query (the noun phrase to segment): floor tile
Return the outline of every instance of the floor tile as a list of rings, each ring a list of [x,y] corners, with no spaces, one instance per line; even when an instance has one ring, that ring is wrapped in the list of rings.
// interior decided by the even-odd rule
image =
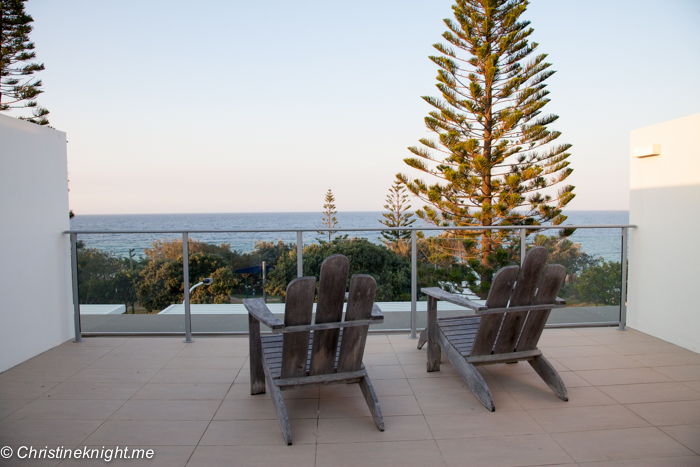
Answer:
[[[469,388],[465,386],[460,392],[447,392],[435,391],[432,393],[424,393],[416,394],[416,398],[423,414],[456,414],[479,413],[487,410]],[[503,391],[492,392],[492,397],[497,411],[502,411],[523,410],[522,406],[507,392]]]
[[[186,357],[176,356],[163,368],[168,369],[212,369],[219,370],[223,372],[228,371],[239,370],[245,362],[245,358],[237,357]]]
[[[412,395],[412,391],[407,379],[403,379],[379,380],[372,381],[372,384],[378,397]],[[358,384],[333,384],[335,385],[322,386],[320,389],[321,398],[348,397],[356,397],[362,394]]]
[[[209,422],[205,421],[156,421],[152,420],[142,421],[107,420],[83,442],[87,445],[149,446],[192,446],[198,443]]]
[[[22,383],[45,382],[52,382],[57,383],[65,380],[80,370],[80,368],[63,368],[59,367],[38,369],[34,368],[27,368],[22,365],[19,365],[0,374],[0,384],[7,382]]]
[[[700,425],[700,400],[682,401],[658,402],[631,404],[625,406],[649,422],[656,426],[677,425]]]
[[[683,381],[685,382],[681,382],[686,386],[689,387],[694,390],[700,392],[700,381]]]
[[[68,378],[65,382],[74,382],[78,383],[83,382],[106,383],[146,383],[158,373],[158,369],[115,369],[87,368],[79,371]]]
[[[603,386],[599,389],[620,403],[627,404],[649,402],[657,402],[687,400],[700,400],[700,392],[692,389],[680,382],[668,382],[664,383],[628,384],[623,385]]]
[[[61,345],[54,348],[48,353],[42,354],[42,356],[67,356],[74,357],[78,359],[84,359],[93,361],[115,350],[115,347],[109,346],[84,346],[80,344],[76,344],[71,342],[71,343]]]
[[[528,412],[548,433],[614,429],[621,428],[632,428],[649,426],[648,422],[623,406],[618,405],[575,407],[540,409],[529,410]]]
[[[323,418],[367,417],[371,415],[365,399],[361,397],[345,398],[341,400],[335,399],[321,399],[318,417]],[[381,398],[379,401],[380,408],[384,416],[397,416],[418,415],[422,414],[421,410],[416,399],[412,394],[405,396],[396,396]]]
[[[655,340],[650,342],[628,343],[607,345],[609,348],[623,355],[653,355],[671,353],[684,353],[688,352],[687,350],[667,342],[664,342],[659,340]]]
[[[198,445],[202,446],[231,446],[274,445],[287,446],[277,419],[272,420],[242,420],[212,421]],[[290,422],[293,445],[316,444],[316,433],[317,421],[313,419],[292,419]]]
[[[680,443],[700,456],[700,424],[696,425],[681,425],[661,427],[659,428]],[[700,464],[700,458],[698,458],[698,464]]]
[[[623,461],[616,462],[614,467],[696,467],[700,466],[700,456],[683,456],[679,457],[669,457],[637,459],[633,460]],[[587,467],[590,465],[593,466],[596,464],[581,464]]]
[[[368,342],[365,346],[365,354],[394,353],[395,349],[390,342],[370,343]]]
[[[671,381],[671,378],[665,376],[654,369],[644,368],[630,368],[628,369],[585,370],[583,371],[577,371],[576,374],[591,384],[597,386],[629,384],[649,383],[666,382]]]
[[[525,411],[488,412],[485,408],[484,411],[467,414],[445,414],[425,415],[426,420],[435,439],[442,439],[514,435],[537,434],[545,433],[542,427]]]
[[[238,371],[216,369],[194,368],[173,369],[167,367],[157,372],[149,382],[158,383],[233,383]]]
[[[426,362],[421,364],[414,364],[402,365],[402,370],[407,378],[437,378],[458,376],[458,374],[450,364],[442,364],[440,370],[441,371],[429,372],[426,371]]]
[[[371,417],[337,418],[318,419],[318,443],[336,443],[340,440],[347,443],[394,441],[433,440],[431,432],[423,416],[384,416],[385,431],[380,433]]]
[[[545,389],[541,388],[533,388],[529,390],[515,391],[510,393],[513,399],[526,410],[536,409],[551,408],[582,407],[595,406],[616,405],[618,402],[613,398],[607,395],[598,388],[590,386],[585,387],[571,387],[567,388],[569,399],[568,401],[564,401],[558,398],[549,388]]]
[[[657,428],[648,427],[646,428],[633,428],[610,430],[599,430],[579,432],[555,433],[551,434],[552,438],[578,463],[587,462],[649,458],[660,457],[688,456],[694,453]]]
[[[40,382],[34,383],[1,382],[0,385],[0,399],[34,399],[49,391],[59,383],[44,383]]]
[[[538,347],[544,350],[553,347],[591,346],[599,345],[599,343],[588,337],[581,336],[553,337],[549,337],[543,336],[538,343]]]
[[[373,354],[366,353],[363,357],[363,363],[366,365],[378,366],[383,365],[397,365],[400,363],[398,359],[395,354],[391,353]]]
[[[296,444],[289,446],[279,442],[279,445],[220,446],[207,446],[201,445],[196,448],[189,462],[186,467],[230,467],[234,465],[238,467],[283,466],[315,467],[316,446],[312,444]]]
[[[680,366],[681,365],[700,365],[700,354],[689,351],[683,351],[685,352],[644,354],[640,355],[636,354],[629,357],[646,366],[651,367]]]
[[[671,366],[657,367],[653,368],[660,373],[667,376],[676,381],[700,381],[700,365],[684,365],[682,366]]]
[[[556,360],[571,371],[590,370],[609,369],[628,368],[636,368],[644,366],[631,358],[620,355],[606,355],[604,356],[567,357],[560,357]]]
[[[115,413],[111,415],[110,419],[115,420],[170,420],[177,421],[190,420],[194,421],[207,420],[211,420],[219,407],[221,401],[215,400],[131,400],[124,403]]]
[[[380,366],[366,365],[366,369],[371,380],[372,381],[383,379],[401,379],[406,377],[401,365],[388,365]]]
[[[41,446],[140,445],[156,449],[156,458],[146,463],[112,460],[113,465],[175,466],[194,465],[275,465],[285,461],[298,465],[396,465],[484,465],[544,465],[633,466],[676,467],[700,464],[700,355],[633,330],[621,332],[613,328],[546,329],[540,346],[567,386],[570,401],[560,401],[526,362],[478,367],[494,397],[496,413],[488,413],[444,356],[440,372],[426,373],[426,350],[416,350],[416,341],[405,334],[369,335],[365,361],[383,412],[386,430],[379,433],[357,384],[297,389],[283,392],[295,445],[286,447],[269,393],[251,396],[247,338],[202,338],[185,345],[180,338],[105,338],[90,338],[86,345],[63,344],[0,375],[0,398],[0,418],[0,440],[9,445],[34,443]],[[93,460],[82,460],[81,465],[98,465]],[[75,460],[61,465],[78,465]]]
[[[100,420],[72,420],[68,423],[64,420],[10,420],[4,419],[0,425],[0,437],[3,445],[43,446],[47,445],[60,446],[76,446],[80,444],[104,422]]]
[[[20,399],[0,399],[0,420],[8,416],[12,413],[31,402],[31,400],[27,399],[24,400]]]
[[[587,345],[583,346],[570,346],[550,347],[543,350],[544,355],[549,359],[550,357],[555,359],[569,357],[588,357],[611,356],[618,356],[619,354],[613,350],[607,347],[599,345],[591,346],[593,345]]]
[[[269,394],[250,395],[250,386],[249,382],[241,383],[234,382],[225,397],[225,400],[238,399],[245,399],[249,400],[252,398],[270,398]],[[310,398],[319,399],[320,389],[317,387],[307,387],[305,388],[301,388],[285,391],[283,396],[286,400],[294,398]]]
[[[391,466],[412,467],[424,467],[428,466],[435,467],[445,465],[438,447],[434,440],[420,440],[416,441],[365,442],[355,443],[327,443],[318,445],[316,467],[353,467],[357,466],[370,467],[387,467]]]
[[[500,467],[544,465],[573,463],[572,459],[549,435],[541,434],[537,435],[503,436],[439,440],[438,445],[445,461],[448,466],[479,466]]]
[[[270,396],[266,395],[262,395],[259,397],[254,396],[243,403],[239,400],[226,400],[222,402],[215,415],[213,420],[277,420],[277,416]],[[285,398],[285,404],[288,416],[291,419],[301,418],[314,419],[318,418],[318,413],[319,399],[291,398]],[[338,404],[346,403],[343,401]]]
[[[69,400],[37,399],[8,416],[7,419],[26,420],[105,420],[111,416],[116,410],[124,404],[125,400]]]
[[[170,357],[159,357],[139,358],[128,358],[122,355],[113,355],[109,354],[93,362],[87,366],[88,368],[111,369],[160,369],[167,365],[172,358]],[[145,350],[143,354],[148,354]],[[143,357],[142,353],[139,357]]]
[[[93,346],[102,347],[118,347],[122,345],[133,338],[126,337],[83,337],[83,342],[78,344],[82,347],[89,347]],[[74,343],[70,341],[61,345],[73,345]]]
[[[146,383],[133,397],[133,399],[155,399],[200,400],[204,399],[215,400],[223,400],[231,385],[227,383]]]
[[[105,382],[101,383],[87,382],[65,382],[57,385],[42,395],[41,398],[60,399],[95,400],[126,400],[132,397],[143,385],[143,383]]]

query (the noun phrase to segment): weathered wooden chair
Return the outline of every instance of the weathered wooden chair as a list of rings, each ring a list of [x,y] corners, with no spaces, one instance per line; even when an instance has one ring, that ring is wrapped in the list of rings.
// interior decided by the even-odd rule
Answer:
[[[449,360],[483,405],[492,412],[496,410],[488,385],[474,366],[526,360],[561,400],[568,401],[567,390],[559,375],[537,347],[538,342],[552,308],[565,307],[565,302],[556,297],[565,277],[565,267],[556,264],[546,265],[548,253],[544,247],[535,247],[528,251],[518,278],[519,266],[504,267],[495,274],[485,305],[481,305],[437,288],[421,288],[422,292],[428,296],[428,325],[421,335],[418,345],[419,350],[428,341],[427,372],[440,371],[441,349],[445,352]],[[444,318],[437,318],[437,299],[475,310],[476,315]]]
[[[277,319],[269,310],[262,299],[247,299],[242,301],[249,313],[251,395],[266,393],[266,381],[287,444],[292,445],[291,429],[281,391],[304,386],[316,386],[341,383],[358,383],[379,431],[384,431],[384,424],[378,400],[362,361],[369,325],[383,322],[383,315],[374,302],[376,283],[370,275],[352,275],[349,294],[345,292],[350,261],[344,256],[337,254],[325,259],[321,267],[315,324],[311,324],[316,282],[315,277],[303,277],[292,280],[287,287],[284,323]],[[260,322],[272,329],[272,335],[260,336]],[[342,318],[343,305],[347,296],[348,303],[344,322]]]

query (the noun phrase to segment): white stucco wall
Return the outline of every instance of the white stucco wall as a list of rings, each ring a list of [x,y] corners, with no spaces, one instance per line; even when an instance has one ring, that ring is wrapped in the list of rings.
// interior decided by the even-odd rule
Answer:
[[[628,314],[627,324],[631,327],[700,353],[700,304],[697,299],[700,288],[700,245],[698,234],[700,230],[700,113],[691,116],[670,121],[632,131],[630,141],[630,197],[630,223],[639,226],[630,232]],[[633,156],[634,149],[654,145],[661,144],[661,155],[637,159]]]
[[[0,218],[2,222],[0,232],[0,372],[10,368],[73,337],[69,239],[62,232],[69,229],[66,139],[65,133],[0,114]]]

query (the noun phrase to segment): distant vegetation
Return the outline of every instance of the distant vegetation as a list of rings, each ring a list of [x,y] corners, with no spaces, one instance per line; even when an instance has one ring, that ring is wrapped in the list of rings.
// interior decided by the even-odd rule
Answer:
[[[78,270],[80,303],[125,303],[128,312],[157,312],[184,299],[182,240],[156,240],[151,248],[146,249],[143,256],[132,261],[78,244]],[[254,288],[258,297],[262,295],[262,276],[261,272],[237,274],[236,270],[258,265],[265,261],[269,270],[265,287],[267,294],[283,301],[288,283],[297,276],[296,245],[290,243],[256,242],[254,250],[248,253],[232,250],[229,244],[212,245],[196,241],[189,241],[189,268],[191,286],[207,277],[214,278],[212,286],[196,288],[191,297],[191,303],[231,303],[234,299],[246,296],[246,282],[250,296]],[[342,253],[350,259],[350,274],[371,274],[378,282],[376,301],[409,301],[411,296],[410,243],[403,238],[383,245],[356,238],[341,238],[305,246],[303,250],[304,275],[318,276],[321,263],[329,254]],[[550,250],[550,262],[564,265],[567,271],[566,283],[559,294],[571,304],[592,305],[619,305],[620,289],[620,263],[595,258],[582,251],[580,245],[562,237],[537,235],[533,242]],[[470,283],[478,280],[472,269],[457,259],[435,254],[431,244],[436,239],[420,237],[417,242],[419,287],[438,286],[451,291],[462,292],[470,288]],[[519,251],[512,249],[500,261],[505,264],[519,264]]]

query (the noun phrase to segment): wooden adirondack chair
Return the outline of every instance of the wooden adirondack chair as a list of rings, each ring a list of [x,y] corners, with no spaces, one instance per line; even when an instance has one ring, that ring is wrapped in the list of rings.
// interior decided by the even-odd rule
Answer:
[[[266,381],[287,444],[292,445],[291,429],[281,391],[304,386],[316,386],[341,383],[358,383],[379,431],[384,431],[384,424],[378,400],[362,361],[369,325],[383,322],[382,312],[374,303],[376,281],[370,275],[352,275],[349,294],[345,292],[350,262],[344,255],[336,254],[325,259],[321,267],[315,324],[311,324],[316,282],[315,277],[303,277],[292,280],[287,287],[284,324],[274,316],[261,298],[242,300],[249,313],[251,395],[266,393]],[[260,336],[260,322],[272,329],[272,335]],[[345,296],[348,300],[345,321],[341,321]]]
[[[484,406],[491,411],[496,410],[488,385],[474,366],[526,360],[560,399],[568,401],[567,390],[559,375],[537,347],[538,342],[552,308],[565,307],[565,302],[556,297],[565,277],[565,268],[559,264],[546,265],[548,253],[544,247],[535,247],[528,251],[518,278],[519,266],[503,267],[496,274],[484,306],[436,288],[421,288],[422,292],[428,296],[428,326],[419,338],[418,349],[428,342],[427,372],[440,371],[441,348],[454,367]],[[473,309],[477,315],[445,318],[437,318],[437,299]]]

